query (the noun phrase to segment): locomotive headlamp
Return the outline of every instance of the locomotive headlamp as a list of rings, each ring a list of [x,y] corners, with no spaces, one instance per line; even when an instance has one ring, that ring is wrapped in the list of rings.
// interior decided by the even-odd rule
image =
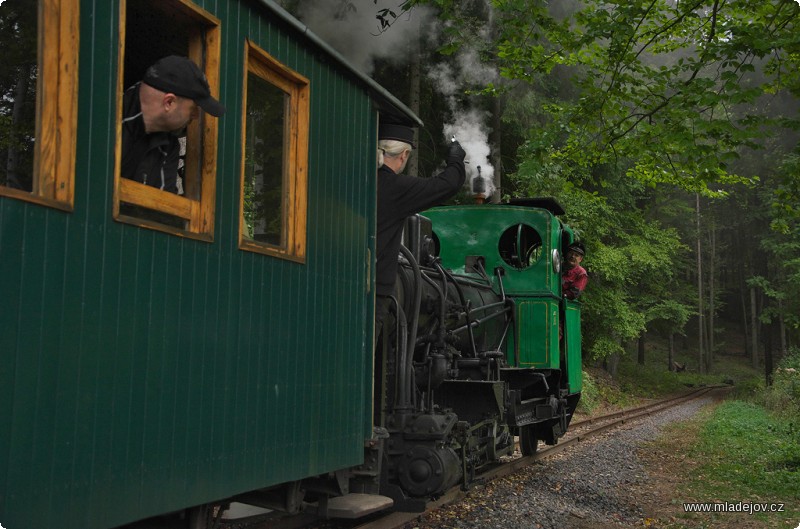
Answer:
[[[552,264],[554,273],[560,273],[562,265],[562,259],[560,253],[558,249],[554,249],[552,253]]]

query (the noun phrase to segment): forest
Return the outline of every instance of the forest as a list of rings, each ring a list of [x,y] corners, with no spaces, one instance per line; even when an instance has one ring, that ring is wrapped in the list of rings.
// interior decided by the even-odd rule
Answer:
[[[692,348],[692,371],[709,372],[718,355],[742,354],[769,379],[778,360],[798,353],[800,330],[800,149],[798,145],[798,98],[800,94],[800,4],[797,0],[615,0],[546,2],[531,0],[285,0],[279,3],[353,63],[409,105],[424,121],[410,174],[429,175],[436,171],[446,139],[455,134],[467,150],[473,172],[478,168],[493,181],[494,202],[525,196],[554,196],[568,211],[564,217],[586,244],[590,282],[583,296],[584,358],[614,372],[620,358],[629,354],[644,363],[646,338],[658,336],[674,348]],[[666,368],[676,368],[671,354]]]

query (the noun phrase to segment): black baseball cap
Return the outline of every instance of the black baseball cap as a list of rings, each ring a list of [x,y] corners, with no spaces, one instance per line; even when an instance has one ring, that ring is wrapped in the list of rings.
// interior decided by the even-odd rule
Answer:
[[[206,76],[195,63],[186,57],[173,55],[162,58],[147,69],[142,80],[146,84],[164,92],[191,99],[206,112],[211,115],[217,117],[221,116],[226,109],[218,100],[211,96],[209,85]]]
[[[576,241],[569,245],[568,250],[568,251],[572,251],[579,254],[579,255],[584,256],[585,254],[585,247],[583,243],[579,241]]]

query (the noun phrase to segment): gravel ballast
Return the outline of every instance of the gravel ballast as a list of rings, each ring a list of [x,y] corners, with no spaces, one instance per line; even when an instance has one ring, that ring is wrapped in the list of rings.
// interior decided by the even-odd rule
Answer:
[[[707,398],[695,400],[635,421],[601,436],[584,441],[562,453],[546,459],[511,476],[474,487],[463,500],[443,508],[406,527],[425,529],[461,528],[492,529],[508,528],[533,529],[643,526],[645,514],[622,494],[629,486],[646,484],[648,477],[635,452],[642,443],[656,439],[665,425],[690,418],[712,399]]]

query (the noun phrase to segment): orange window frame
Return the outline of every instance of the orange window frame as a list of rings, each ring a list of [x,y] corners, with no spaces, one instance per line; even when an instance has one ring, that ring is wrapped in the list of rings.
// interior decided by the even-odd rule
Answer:
[[[62,0],[58,2],[48,2],[40,0],[38,19],[38,71],[36,93],[36,149],[34,153],[33,188],[31,192],[0,186],[0,195],[12,197],[72,212],[74,201],[74,187],[77,134],[79,22],[80,0]]]
[[[303,263],[306,257],[307,220],[308,156],[308,146],[310,111],[310,83],[308,79],[285,66],[248,39],[245,44],[245,61],[242,104],[242,152],[240,190],[240,208],[239,247],[243,250],[256,252]],[[283,232],[281,244],[275,245],[250,239],[246,236],[244,196],[246,172],[247,105],[248,77],[252,73],[289,95],[285,118],[284,143],[284,167],[283,184],[286,188],[282,200],[282,221]]]
[[[200,183],[193,178],[187,178],[185,184],[185,195],[181,196],[164,191],[121,177],[122,95],[125,89],[123,68],[125,55],[126,0],[120,0],[120,28],[117,91],[119,95],[117,104],[116,155],[114,186],[113,217],[117,220],[174,234],[209,241],[213,240],[216,190],[218,119],[206,116],[199,120],[194,120],[187,128],[185,170],[187,175],[199,175]],[[213,97],[219,97],[219,75],[221,44],[220,20],[188,0],[163,0],[159,8],[171,10],[175,16],[183,17],[191,21],[198,29],[189,38],[189,58],[203,68]],[[141,219],[120,214],[121,202],[132,204],[172,215],[188,221],[186,231]]]

